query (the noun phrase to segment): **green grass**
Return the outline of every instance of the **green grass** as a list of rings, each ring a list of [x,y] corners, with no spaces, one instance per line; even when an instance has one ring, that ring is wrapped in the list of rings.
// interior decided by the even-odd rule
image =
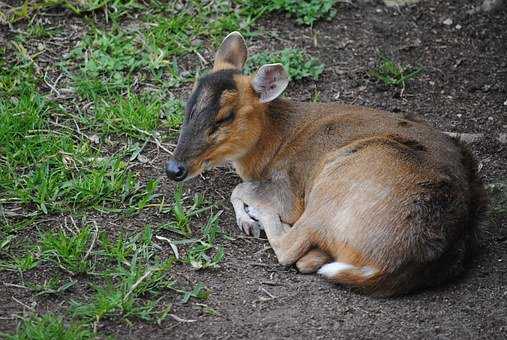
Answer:
[[[391,86],[398,87],[404,89],[408,81],[415,79],[424,71],[420,68],[415,68],[399,64],[395,62],[391,59],[385,56],[380,56],[380,60],[377,67],[369,71],[368,74],[376,80],[381,82],[387,86]]]
[[[62,231],[54,232],[50,231],[45,233],[40,236],[40,245],[42,258],[47,261],[51,261],[59,267],[73,274],[80,274],[90,272],[93,268],[93,264],[89,257],[88,249],[92,246],[92,231],[90,227],[85,227],[75,234],[69,235]]]
[[[270,5],[270,9],[275,10],[287,11],[290,15],[295,17],[297,22],[300,24],[311,26],[317,21],[322,19],[329,20],[335,17],[336,11],[333,7],[337,1],[335,0],[311,0],[307,1],[293,0],[273,0]]]
[[[220,229],[220,212],[200,194],[190,196],[179,186],[170,197],[160,187],[150,168],[169,156],[176,133],[183,121],[184,104],[179,98],[194,79],[212,64],[208,51],[215,48],[230,31],[239,30],[248,39],[259,35],[254,23],[267,13],[287,12],[300,23],[309,25],[333,15],[332,1],[299,3],[292,1],[243,0],[189,1],[182,2],[119,0],[28,0],[0,13],[0,22],[20,22],[8,43],[0,47],[0,272],[9,271],[7,283],[29,292],[31,304],[57,300],[59,305],[49,303],[56,314],[26,316],[20,307],[18,328],[6,337],[14,339],[70,339],[105,338],[100,326],[121,324],[133,327],[139,321],[169,326],[168,318],[177,313],[180,304],[191,304],[211,316],[220,312],[202,303],[212,293],[204,283],[180,279],[180,269],[209,270],[219,267],[226,255],[222,244],[228,237]],[[301,50],[287,49],[281,51],[256,55],[249,64],[252,71],[263,63],[283,62],[293,79],[319,78],[324,66]],[[46,24],[47,9],[75,17],[81,35],[78,41],[58,43],[70,31],[66,24]],[[146,222],[153,215],[156,222]]]
[[[57,7],[61,7],[67,9],[77,15],[82,15],[94,11],[105,8],[105,10],[111,18],[118,19],[129,11],[143,8],[134,0],[51,0],[46,0],[32,1],[24,0],[22,5],[14,6],[5,12],[0,12],[0,23],[14,23],[28,18],[37,12],[43,10]]]
[[[490,184],[486,186],[489,193],[490,204],[489,207],[489,212],[488,210],[489,215],[495,218],[507,215],[507,181],[502,181]]]
[[[93,334],[89,328],[85,325],[74,323],[67,324],[62,317],[50,313],[42,316],[33,316],[23,320],[14,335],[5,335],[5,338],[9,340],[67,340],[71,339],[75,340],[88,339],[94,338]]]
[[[262,52],[252,55],[245,66],[245,73],[254,73],[258,68],[264,64],[277,63],[282,63],[288,72],[290,80],[299,80],[307,78],[317,80],[323,71],[325,66],[316,58],[308,56],[303,50],[292,48],[274,52]]]

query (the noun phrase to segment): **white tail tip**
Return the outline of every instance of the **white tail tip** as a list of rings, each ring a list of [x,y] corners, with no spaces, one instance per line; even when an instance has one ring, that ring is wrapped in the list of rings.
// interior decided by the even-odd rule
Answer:
[[[327,278],[332,278],[340,273],[348,271],[352,271],[357,274],[361,275],[365,278],[368,278],[372,276],[377,273],[377,270],[373,268],[368,266],[362,267],[356,267],[350,264],[341,262],[333,262],[325,265],[320,268],[317,273]]]

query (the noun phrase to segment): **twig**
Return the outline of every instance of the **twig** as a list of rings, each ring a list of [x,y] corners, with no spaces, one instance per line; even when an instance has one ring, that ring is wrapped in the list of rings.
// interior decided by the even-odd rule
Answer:
[[[80,230],[77,226],[75,221],[72,216],[73,215],[69,215],[70,218],[76,232],[79,232]]]
[[[64,219],[64,222],[63,227],[73,235],[75,235],[75,231],[68,227],[67,218],[66,216]]]
[[[35,312],[35,309],[33,307],[29,306],[17,299],[13,296],[12,295],[12,299],[19,304],[28,309],[34,312]]]
[[[184,319],[174,314],[169,314],[169,316],[175,320],[175,321],[187,323],[196,322],[197,320],[188,319]]]
[[[156,235],[155,238],[159,240],[166,241],[168,242],[177,260],[178,258],[179,260],[179,252],[177,246],[169,239],[168,238]]]
[[[60,74],[57,78],[53,84],[54,85],[50,84],[48,80],[46,80],[47,72],[48,71],[46,71],[43,77],[43,80],[47,86],[51,89],[51,93],[52,92],[54,91],[58,97],[60,97],[60,93],[56,87],[56,85],[59,81],[63,75],[64,74]]]
[[[276,299],[276,296],[275,296],[270,293],[265,289],[262,287],[261,286],[261,290],[272,299]]]
[[[194,51],[197,55],[204,65],[207,65],[208,63],[206,59],[197,51]]]
[[[26,290],[31,289],[27,287],[22,285],[14,284],[6,282],[3,282],[3,285],[9,287],[13,287],[17,288],[28,289]]]
[[[146,273],[135,282],[124,297],[123,300],[126,301],[126,300],[131,293],[141,284],[144,279],[145,279],[153,273],[153,270],[148,270]]]
[[[94,221],[93,221],[95,229],[94,235],[93,236],[92,241],[88,250],[83,259],[84,260],[86,260],[90,254],[95,244],[97,238],[98,232],[98,227],[96,222]]]
[[[138,128],[136,126],[132,125],[132,129],[133,128],[137,131],[150,137],[153,138],[153,141],[149,141],[153,143],[154,143],[160,148],[164,151],[171,155],[173,155],[173,152],[164,147],[161,143],[153,134]]]

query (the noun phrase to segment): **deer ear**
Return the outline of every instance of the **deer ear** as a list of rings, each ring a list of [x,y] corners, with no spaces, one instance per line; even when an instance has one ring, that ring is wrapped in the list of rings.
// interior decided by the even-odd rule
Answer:
[[[261,66],[251,81],[251,84],[255,92],[260,95],[260,100],[263,104],[269,102],[275,99],[283,93],[287,86],[289,81],[287,72],[284,68],[282,64],[268,64]]]
[[[215,71],[223,69],[234,68],[241,70],[246,61],[247,57],[247,49],[245,41],[241,34],[239,32],[235,31],[226,36],[216,54],[214,64],[213,70]]]

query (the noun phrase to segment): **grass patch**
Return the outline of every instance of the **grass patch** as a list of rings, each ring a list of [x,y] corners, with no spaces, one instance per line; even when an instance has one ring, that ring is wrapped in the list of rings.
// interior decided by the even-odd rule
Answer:
[[[137,135],[142,130],[150,133],[158,127],[160,119],[161,101],[155,97],[147,95],[135,95],[129,94],[125,97],[118,97],[112,101],[101,100],[96,103],[95,114],[95,120],[98,129],[106,133],[124,133]]]
[[[55,263],[61,268],[73,274],[79,274],[86,273],[92,270],[93,264],[88,257],[90,254],[87,250],[91,247],[90,243],[92,238],[92,233],[91,228],[87,227],[82,229],[77,233],[72,235],[68,235],[62,231],[54,232],[50,231],[41,235],[40,242],[41,252],[43,259]]]
[[[68,10],[77,15],[81,15],[104,8],[110,18],[117,19],[130,11],[143,8],[134,0],[40,0],[38,1],[24,1],[22,6],[14,6],[5,11],[0,12],[0,23],[14,23],[29,18],[37,12],[43,10],[60,7]]]
[[[23,320],[14,334],[4,334],[5,338],[9,340],[63,340],[74,339],[72,340],[90,339],[94,338],[94,336],[90,329],[85,325],[74,323],[67,324],[62,317],[52,314],[47,314],[42,316],[33,316]]]
[[[381,82],[387,86],[391,86],[398,87],[404,89],[408,81],[415,79],[424,71],[420,68],[415,68],[403,65],[396,63],[391,59],[385,56],[380,56],[380,60],[377,67],[373,69],[368,72],[369,76]]]
[[[252,55],[245,66],[245,73],[253,73],[261,66],[265,64],[276,63],[282,63],[289,74],[289,79],[294,80],[299,80],[309,78],[317,80],[323,71],[325,66],[316,58],[308,56],[303,50],[291,48],[275,52],[263,52]]]
[[[311,0],[307,1],[291,0],[273,0],[270,5],[270,9],[288,12],[291,16],[295,17],[297,22],[300,24],[311,26],[317,21],[322,19],[325,20],[331,20],[336,14],[336,10],[332,7],[336,4],[336,0]]]

